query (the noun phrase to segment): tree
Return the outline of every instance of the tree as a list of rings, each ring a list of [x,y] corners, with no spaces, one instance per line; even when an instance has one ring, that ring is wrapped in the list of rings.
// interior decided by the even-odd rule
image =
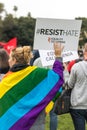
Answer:
[[[18,26],[16,18],[15,17],[14,19],[12,14],[8,14],[3,21],[3,33],[2,31],[3,35],[3,39],[5,39],[7,41],[12,38],[17,36]]]
[[[31,18],[31,19],[27,17],[20,17],[18,20],[18,38],[19,42],[22,46],[25,45],[29,45],[33,46],[34,35],[35,23],[35,19]]]
[[[0,3],[0,20],[1,18],[1,14],[4,10],[4,4],[2,3]]]
[[[83,46],[86,41],[87,43],[87,18],[83,17],[79,17],[75,19],[80,20],[82,20],[82,23],[80,36],[79,43],[80,47],[82,47]]]
[[[15,16],[16,18],[16,13],[18,9],[18,7],[16,6],[14,6],[13,9],[15,12]]]
[[[31,14],[32,13],[28,12],[28,18],[31,18]]]

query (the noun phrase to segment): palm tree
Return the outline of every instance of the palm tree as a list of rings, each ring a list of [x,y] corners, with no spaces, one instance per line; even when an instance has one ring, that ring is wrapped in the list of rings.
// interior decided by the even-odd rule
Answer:
[[[28,18],[31,18],[31,14],[32,13],[28,12]]]
[[[15,12],[15,16],[16,18],[16,13],[18,9],[18,7],[16,6],[14,6],[13,9]]]

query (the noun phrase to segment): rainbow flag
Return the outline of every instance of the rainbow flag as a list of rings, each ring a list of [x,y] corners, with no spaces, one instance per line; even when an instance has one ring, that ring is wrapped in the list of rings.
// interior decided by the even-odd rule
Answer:
[[[47,105],[53,98],[58,90],[59,90],[63,83],[63,79],[62,66],[60,62],[56,61],[55,61],[54,65],[53,70],[43,69],[45,68],[39,68],[35,66],[30,66],[22,70],[16,72],[12,72],[8,73],[0,83],[0,130],[29,130],[33,124],[40,113]]]

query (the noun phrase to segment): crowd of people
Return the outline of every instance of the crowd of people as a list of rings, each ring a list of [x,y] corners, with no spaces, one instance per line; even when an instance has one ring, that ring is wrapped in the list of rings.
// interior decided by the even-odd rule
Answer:
[[[68,63],[63,63],[61,54],[64,48],[62,44],[58,43],[54,43],[55,62],[54,62],[53,66],[51,66],[43,67],[38,50],[36,55],[34,51],[34,55],[32,54],[31,47],[29,46],[17,47],[13,49],[9,55],[4,48],[0,48],[0,130],[45,130],[45,120],[46,116],[45,109],[49,102],[54,98],[56,94],[64,83],[64,81],[68,83],[68,87],[71,89],[72,87],[71,96],[71,100],[70,113],[74,126],[75,130],[86,130],[85,125],[87,118],[87,87],[87,43],[84,44],[83,52],[80,56],[79,54],[79,59],[74,60]],[[53,108],[49,113],[50,117],[50,121],[49,128],[51,130],[57,130],[58,126],[58,115],[55,114],[53,110],[55,107],[55,102]],[[68,73],[68,77],[67,79],[66,73]]]

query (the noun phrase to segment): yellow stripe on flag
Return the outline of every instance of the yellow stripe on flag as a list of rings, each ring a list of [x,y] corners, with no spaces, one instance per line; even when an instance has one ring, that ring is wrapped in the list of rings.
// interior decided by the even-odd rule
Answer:
[[[8,91],[16,84],[19,82],[29,74],[37,68],[36,66],[30,66],[22,70],[15,72],[10,73],[12,74],[7,74],[9,75],[5,77],[0,83],[0,98]]]
[[[46,114],[47,114],[53,109],[54,103],[52,100],[46,107],[45,110]]]

